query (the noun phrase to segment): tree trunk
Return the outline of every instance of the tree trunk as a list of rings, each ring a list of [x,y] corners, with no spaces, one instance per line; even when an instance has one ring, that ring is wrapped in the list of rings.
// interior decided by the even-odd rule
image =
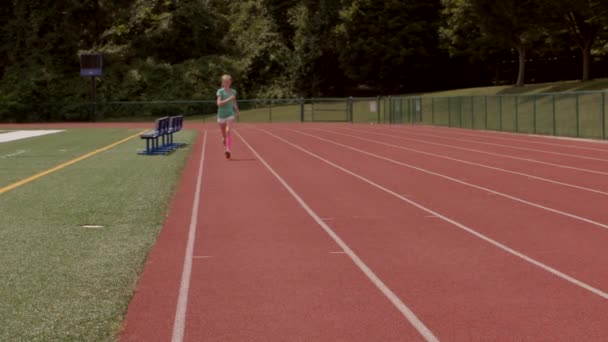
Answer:
[[[591,79],[590,73],[591,69],[592,58],[591,49],[591,44],[587,44],[582,50],[583,58],[583,70],[582,79],[583,81],[587,81]]]
[[[520,46],[516,49],[518,50],[519,58],[519,65],[518,76],[516,84],[516,87],[520,87],[524,86],[525,82],[525,73],[526,53],[526,49],[524,46]]]

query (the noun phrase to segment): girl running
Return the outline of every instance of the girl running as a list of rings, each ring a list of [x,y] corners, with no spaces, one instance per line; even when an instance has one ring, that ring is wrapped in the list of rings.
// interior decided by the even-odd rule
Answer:
[[[230,75],[224,75],[222,78],[222,87],[217,92],[218,119],[223,139],[223,144],[226,149],[225,154],[227,159],[231,158],[232,138],[230,128],[236,116],[240,115],[236,97],[237,92],[231,88],[232,79]]]

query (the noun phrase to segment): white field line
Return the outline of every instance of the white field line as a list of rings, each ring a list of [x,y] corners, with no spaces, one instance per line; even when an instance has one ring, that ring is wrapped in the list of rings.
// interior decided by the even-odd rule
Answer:
[[[559,185],[563,186],[591,192],[606,196],[608,196],[608,192],[598,190],[567,183],[557,181],[529,174],[500,168],[468,161],[439,154],[432,153],[397,145],[386,143],[349,134],[340,133],[324,129],[315,129],[313,130],[324,131],[332,134],[345,136],[382,145],[400,149],[409,151],[420,154],[428,155],[434,157],[453,161],[461,163],[480,167],[511,174]]]
[[[511,159],[546,165],[567,169],[590,173],[603,175],[608,176],[608,172],[604,172],[593,170],[575,167],[566,165],[540,161],[535,159],[525,158],[504,154],[495,153],[486,151],[445,144],[433,142],[427,140],[423,140],[405,137],[401,135],[397,135],[384,133],[378,133],[375,131],[366,130],[365,133],[381,136],[391,137],[396,138],[401,140],[405,140],[419,142],[426,144],[440,146],[445,147],[483,154],[501,157]],[[341,128],[353,131],[357,131],[356,129],[346,128]],[[380,132],[386,132],[385,130]]]
[[[521,135],[535,138],[564,140],[565,141],[582,142],[592,144],[602,144],[606,145],[607,141],[592,140],[586,139],[565,137],[536,135],[532,134],[503,132],[483,131],[483,132],[488,134],[475,134],[467,132],[454,131],[455,135],[465,136],[479,138],[488,138],[500,140],[527,143],[538,144],[542,145],[585,150],[596,151],[608,153],[608,149],[604,149],[580,146],[561,144],[538,141],[537,139],[529,140],[495,136],[501,134],[507,136],[516,136]],[[439,132],[441,129],[436,130],[422,126],[419,130],[429,132]]]
[[[437,212],[414,201],[404,197],[397,193],[374,182],[367,178],[336,164],[329,160],[315,154],[298,145],[265,130],[260,130],[265,133],[311,156],[364,182],[401,200],[458,228],[508,253],[540,268],[570,283],[601,297],[602,298],[608,300],[608,293],[594,287],[562,272],[530,257],[522,253],[484,235],[467,226]]]
[[[443,139],[455,141],[493,146],[508,148],[512,149],[528,151],[549,154],[564,156],[575,158],[590,160],[605,162],[608,162],[608,159],[599,158],[583,156],[572,154],[556,152],[515,146],[494,143],[479,141],[473,141],[466,139],[445,136],[434,134],[420,133],[421,130],[410,130],[406,129],[407,133]]]
[[[433,334],[415,314],[411,309],[404,304],[401,300],[352,250],[333,230],[330,226],[325,223],[317,213],[313,211],[310,207],[298,194],[261,156],[238,132],[235,132],[258,159],[295,199],[299,204],[315,221],[336,243],[341,248],[344,253],[348,255],[353,262],[368,278],[391,302],[420,334],[427,341],[439,341]]]
[[[548,207],[513,196],[474,184],[442,174],[428,170],[412,165],[397,161],[393,159],[362,150],[324,138],[295,130],[289,129],[292,131],[302,135],[308,136],[339,146],[386,161],[431,175],[446,179],[460,184],[484,191],[521,203],[567,217],[597,226],[601,228],[608,229],[608,224],[603,223],[569,213]]]
[[[2,159],[16,156],[22,154],[26,152],[26,150],[19,150],[14,153],[1,156],[0,155],[0,159]]]
[[[195,192],[193,202],[187,242],[184,258],[183,268],[175,316],[172,337],[172,342],[182,342],[185,334],[186,314],[188,303],[189,290],[191,279],[194,245],[199,209],[200,198],[204,165],[207,139],[207,130],[204,135],[200,161],[199,165]]]

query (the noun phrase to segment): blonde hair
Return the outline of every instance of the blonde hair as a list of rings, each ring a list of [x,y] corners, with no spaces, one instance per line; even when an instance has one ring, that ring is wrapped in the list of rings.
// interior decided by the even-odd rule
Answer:
[[[232,81],[232,77],[231,76],[226,74],[227,75],[223,75],[222,77],[222,81],[227,80]]]

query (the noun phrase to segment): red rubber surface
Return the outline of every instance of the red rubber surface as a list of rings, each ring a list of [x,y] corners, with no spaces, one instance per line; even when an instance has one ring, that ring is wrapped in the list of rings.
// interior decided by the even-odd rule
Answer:
[[[237,131],[368,266],[395,293],[441,341],[608,341],[608,300],[513,255],[263,132],[270,132],[432,210],[604,292],[608,291],[608,229],[390,162],[397,161],[608,225],[608,196],[401,149],[342,135],[341,133],[607,192],[608,176],[500,156],[504,154],[608,173],[608,162],[577,157],[608,159],[608,144],[429,127],[346,125],[237,125]],[[216,125],[186,125],[208,133],[200,206],[193,261],[185,328],[185,341],[421,341],[419,333],[361,271],[339,248],[256,157],[235,137],[233,160],[226,161]],[[149,256],[136,293],[129,307],[120,339],[124,341],[171,341],[202,144],[202,135],[195,144],[161,234]],[[103,127],[149,127],[149,124],[107,124]],[[361,150],[355,151],[298,132],[308,134]],[[91,124],[60,125],[50,127],[102,127]],[[499,154],[495,155],[459,150],[454,146]],[[528,151],[483,142],[539,150]],[[562,157],[542,151],[570,154]],[[363,153],[367,152],[390,160],[380,159]]]

